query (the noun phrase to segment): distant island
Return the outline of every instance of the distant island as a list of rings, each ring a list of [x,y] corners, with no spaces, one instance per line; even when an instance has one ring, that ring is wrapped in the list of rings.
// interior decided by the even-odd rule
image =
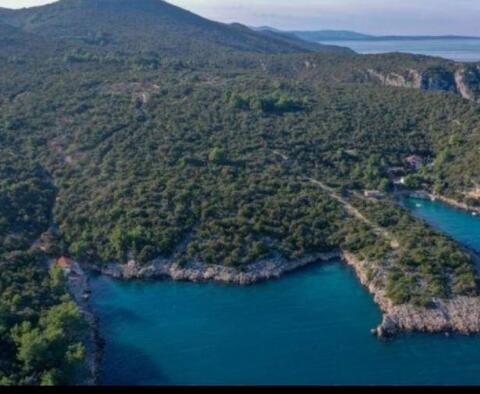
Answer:
[[[307,31],[283,31],[267,26],[253,28],[257,31],[269,31],[279,33],[290,34],[307,41],[319,42],[324,41],[409,41],[414,40],[418,41],[427,40],[443,40],[447,39],[452,40],[463,40],[467,39],[472,40],[480,40],[480,37],[470,36],[448,35],[434,36],[436,35],[411,35],[402,36],[404,35],[391,35],[381,36],[371,35],[345,30],[329,30]]]

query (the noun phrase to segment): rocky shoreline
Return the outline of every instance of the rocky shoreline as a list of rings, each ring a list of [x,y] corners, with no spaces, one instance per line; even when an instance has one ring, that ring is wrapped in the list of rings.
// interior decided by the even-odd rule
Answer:
[[[369,291],[373,296],[375,301],[384,313],[382,323],[371,332],[380,337],[389,337],[404,332],[453,333],[467,335],[480,333],[480,297],[456,297],[447,301],[436,299],[434,301],[435,306],[428,309],[409,304],[395,305],[386,297],[385,291],[368,278],[368,262],[362,261],[352,254],[347,252],[343,252],[343,260],[355,270],[360,281]]]
[[[340,259],[353,268],[362,285],[366,287],[372,295],[375,302],[383,312],[383,320],[379,326],[372,329],[372,333],[381,338],[394,336],[405,332],[456,333],[466,335],[480,333],[480,298],[470,297],[459,297],[446,301],[434,299],[435,306],[429,309],[421,308],[411,304],[395,305],[386,297],[385,291],[376,281],[369,278],[371,264],[358,258],[353,254],[346,251],[333,251],[329,253],[319,253],[310,255],[296,261],[289,261],[278,256],[273,259],[260,261],[249,266],[243,272],[229,267],[202,264],[198,262],[193,262],[180,266],[168,259],[157,259],[146,265],[139,265],[134,260],[124,265],[113,263],[107,264],[101,267],[91,265],[87,268],[118,279],[149,279],[166,278],[179,281],[191,281],[195,282],[212,281],[223,283],[239,285],[248,285],[280,277],[284,274],[317,262],[325,262]]]
[[[423,191],[412,191],[400,192],[396,195],[406,195],[415,198],[429,200],[434,201],[438,200],[445,204],[454,208],[470,212],[476,214],[476,213],[480,214],[480,208],[473,207],[455,200],[451,199],[422,190]],[[480,257],[479,252],[465,245],[459,245],[463,251],[470,255],[476,266],[477,270],[480,275]]]
[[[408,195],[415,198],[424,199],[434,201],[438,200],[445,204],[455,208],[467,211],[478,214],[480,214],[480,208],[467,205],[466,203],[460,202],[450,198],[423,190],[424,191],[407,192]]]
[[[327,253],[316,253],[297,260],[290,261],[278,256],[271,259],[259,261],[248,266],[242,271],[229,267],[218,265],[209,265],[198,262],[191,262],[181,266],[167,258],[159,258],[146,265],[140,265],[131,259],[127,264],[109,263],[102,266],[88,265],[88,268],[105,275],[120,279],[149,279],[168,278],[173,280],[198,282],[203,281],[213,281],[223,283],[241,285],[248,285],[280,277],[284,274],[317,262],[326,262],[341,258],[340,250]]]
[[[86,354],[85,364],[87,369],[87,375],[79,377],[76,383],[80,385],[94,385],[98,384],[103,347],[103,341],[100,334],[98,320],[89,302],[89,296],[91,292],[89,284],[88,276],[79,264],[73,260],[62,258],[68,261],[68,266],[62,267],[66,282],[67,288],[78,306],[84,318],[88,325],[88,333],[85,340]],[[57,264],[53,260],[50,264]]]

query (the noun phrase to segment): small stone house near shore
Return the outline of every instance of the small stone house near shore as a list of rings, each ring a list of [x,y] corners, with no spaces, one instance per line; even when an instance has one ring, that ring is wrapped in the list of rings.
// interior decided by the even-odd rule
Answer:
[[[63,257],[58,258],[56,262],[56,265],[61,268],[62,268],[65,273],[65,274],[69,276],[73,274],[73,276],[78,275],[78,274],[75,270],[75,265],[74,261],[66,257],[62,256]]]

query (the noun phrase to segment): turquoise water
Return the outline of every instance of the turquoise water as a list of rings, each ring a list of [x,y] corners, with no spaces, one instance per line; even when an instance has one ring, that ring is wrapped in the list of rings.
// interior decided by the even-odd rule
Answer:
[[[338,45],[350,48],[361,54],[371,54],[399,52],[418,54],[445,58],[462,62],[473,62],[480,61],[480,39],[447,39],[429,40],[419,40],[365,41],[332,41],[324,42],[327,44]]]
[[[440,230],[444,233],[449,235],[459,242],[475,250],[480,251],[480,217],[472,215],[472,213],[457,209],[452,208],[438,201],[433,202],[428,200],[409,198],[406,202],[406,207],[409,208],[414,215],[428,221],[431,225]]]
[[[277,280],[245,288],[212,284],[177,283],[169,281],[147,282],[122,282],[99,276],[92,277],[93,301],[99,315],[101,329],[106,341],[103,384],[187,384],[404,384],[480,384],[480,338],[419,334],[402,336],[394,340],[381,342],[368,332],[380,322],[381,314],[368,293],[359,283],[351,269],[339,263],[319,264]],[[433,221],[454,236],[472,246],[480,246],[480,218],[428,201],[410,200],[408,204],[416,214]]]

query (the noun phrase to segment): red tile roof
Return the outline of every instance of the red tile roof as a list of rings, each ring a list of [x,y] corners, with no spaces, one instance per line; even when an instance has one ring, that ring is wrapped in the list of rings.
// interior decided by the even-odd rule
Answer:
[[[63,256],[57,259],[57,265],[64,269],[67,268],[72,268],[73,264],[73,261],[70,259],[66,257]]]

